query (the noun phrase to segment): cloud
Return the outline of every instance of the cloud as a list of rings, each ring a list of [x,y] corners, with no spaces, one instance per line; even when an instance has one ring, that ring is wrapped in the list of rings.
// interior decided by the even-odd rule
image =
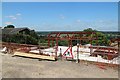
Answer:
[[[94,22],[94,26],[100,30],[112,30],[110,31],[118,30],[118,21],[116,20],[100,20],[102,21],[98,21]]]
[[[10,18],[14,18],[16,16],[7,16]]]
[[[44,22],[42,24],[44,25],[48,23]]]
[[[8,25],[12,24],[12,22],[5,22],[6,25]]]
[[[18,13],[15,15],[4,16],[13,20],[19,19],[18,18],[18,16],[22,16],[20,15],[22,14]]]
[[[76,22],[79,23],[81,22],[79,18]]]
[[[86,21],[76,20],[74,24],[73,22],[73,26],[74,26],[78,29],[80,30],[81,28],[81,30],[87,28],[91,27],[92,28],[97,30],[106,31],[113,31],[118,30],[118,23],[117,22],[119,21],[113,20],[102,20],[90,21]]]
[[[65,19],[65,16],[64,15],[60,15],[61,20],[62,19]]]
[[[11,18],[16,17],[12,15],[8,15],[10,16],[6,16],[4,17]]]
[[[18,16],[19,16],[22,14],[20,13],[15,14]]]
[[[18,18],[15,16],[12,15],[8,16],[4,16],[11,19],[16,20]]]
[[[11,19],[16,20],[18,18],[14,16],[15,17],[10,17]]]
[[[12,18],[10,18],[16,20],[18,18],[14,17]]]

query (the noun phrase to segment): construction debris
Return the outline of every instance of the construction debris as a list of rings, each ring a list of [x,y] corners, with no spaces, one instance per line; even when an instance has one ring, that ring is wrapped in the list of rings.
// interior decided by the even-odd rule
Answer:
[[[81,47],[79,49],[79,59],[81,60],[92,61],[97,62],[108,63],[115,64],[119,64],[118,58],[117,57],[111,60],[107,60],[102,58],[102,57],[98,55],[97,57],[91,56],[90,52],[90,48],[86,47],[87,48]],[[45,54],[51,55],[55,55],[54,50],[55,49],[51,47],[51,48],[44,49],[40,50]],[[62,53],[62,56],[68,47],[64,46],[58,46],[57,56],[61,55],[59,54]],[[77,57],[77,46],[74,46],[72,47],[73,59],[75,59],[76,61]],[[38,53],[39,53],[39,50],[32,50],[29,52]],[[68,54],[70,55],[66,54],[67,57],[72,56],[70,54]],[[94,52],[96,49],[93,49]]]
[[[4,47],[4,48],[0,50],[0,52],[5,53],[7,53],[7,47]]]

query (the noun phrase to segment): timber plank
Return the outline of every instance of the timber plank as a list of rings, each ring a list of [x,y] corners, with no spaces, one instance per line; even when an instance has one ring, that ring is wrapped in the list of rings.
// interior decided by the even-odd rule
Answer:
[[[16,52],[15,51],[14,56],[21,56],[34,58],[43,59],[51,60],[55,60],[55,57],[51,56],[48,56],[36,54],[27,53],[21,52]]]

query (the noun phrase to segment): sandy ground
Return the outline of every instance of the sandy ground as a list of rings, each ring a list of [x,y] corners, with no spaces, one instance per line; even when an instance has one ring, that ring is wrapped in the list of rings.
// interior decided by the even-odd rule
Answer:
[[[20,57],[12,57],[12,55],[8,54],[2,54],[2,77],[5,78],[118,78],[118,70],[113,68],[107,68],[107,70],[105,70],[98,68],[98,66],[92,64],[88,64],[88,66],[84,63],[77,63],[69,61],[59,61],[61,60],[57,61],[40,61],[37,59],[26,58]]]

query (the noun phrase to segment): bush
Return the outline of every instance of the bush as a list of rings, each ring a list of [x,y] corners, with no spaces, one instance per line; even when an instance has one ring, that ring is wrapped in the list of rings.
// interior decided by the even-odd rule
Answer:
[[[12,35],[7,35],[3,36],[2,40],[5,42],[10,42],[24,44],[38,44],[38,40],[30,35],[16,34]]]

